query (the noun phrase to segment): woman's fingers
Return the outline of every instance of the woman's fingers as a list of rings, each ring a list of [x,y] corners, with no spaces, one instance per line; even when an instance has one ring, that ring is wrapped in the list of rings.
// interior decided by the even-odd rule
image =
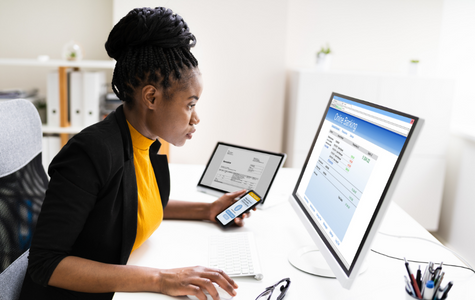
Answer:
[[[218,285],[231,296],[235,296],[237,291],[233,290],[238,287],[234,280],[229,277],[224,271],[217,269],[210,269],[209,268],[205,269],[206,273],[202,275],[207,277],[206,278],[198,281],[197,283],[203,291],[203,288],[207,290],[210,295],[217,300],[221,299],[220,298],[217,290],[213,283],[215,283]]]
[[[241,216],[234,219],[235,225],[239,227],[245,226],[244,225],[244,219],[249,217],[251,215],[248,213],[246,213],[242,215]]]
[[[185,295],[195,295],[198,299],[202,299],[206,300],[206,296],[203,291],[207,291],[215,300],[219,300],[219,295],[217,290],[213,283],[214,282],[217,284],[230,295],[234,296],[236,295],[235,288],[237,288],[237,284],[225,273],[221,270],[198,266],[193,267],[165,270],[161,270],[160,275],[160,289],[162,293],[174,296]]]
[[[231,200],[236,200],[246,193],[248,191],[244,189],[243,190],[239,190],[234,192],[226,193],[227,194],[223,195],[231,198]]]
[[[238,198],[247,191],[245,190],[240,190],[238,191],[224,194],[224,195],[219,198],[211,204],[209,213],[209,217],[208,219],[213,222],[215,222],[215,218],[217,214],[218,214],[234,203],[236,198]]]
[[[207,300],[207,296],[206,296],[204,291],[205,291],[212,296],[214,300],[219,300],[220,298],[215,286],[213,285],[211,280],[206,278],[194,278],[191,282],[190,286],[193,288],[193,294],[190,295],[195,295],[198,299],[202,299]]]
[[[233,203],[248,191],[244,189],[235,192],[227,193],[221,197],[211,204],[209,214],[209,221],[215,222],[216,215],[220,213],[233,204]],[[244,225],[244,219],[250,217],[252,211],[250,211],[233,220],[236,226],[241,227]],[[255,206],[252,210],[256,210]]]

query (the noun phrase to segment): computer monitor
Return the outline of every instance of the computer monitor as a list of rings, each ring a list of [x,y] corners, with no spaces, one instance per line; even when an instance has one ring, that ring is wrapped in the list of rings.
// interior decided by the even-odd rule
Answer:
[[[303,271],[326,277],[336,277],[343,287],[349,289],[357,276],[379,225],[390,201],[393,190],[423,122],[417,117],[372,103],[339,94],[333,92],[295,187],[289,199],[295,211],[311,236],[319,251],[304,247],[291,254],[289,258],[291,264]],[[317,255],[322,255],[330,270],[319,269]]]

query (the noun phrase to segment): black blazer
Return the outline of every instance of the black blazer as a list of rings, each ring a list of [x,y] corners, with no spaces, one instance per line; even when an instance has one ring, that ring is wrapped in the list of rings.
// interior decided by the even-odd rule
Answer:
[[[61,260],[67,256],[75,256],[111,264],[126,264],[135,241],[137,227],[137,192],[132,143],[122,105],[104,120],[85,129],[70,139],[54,159],[49,168],[50,181],[35,231],[30,250],[28,269],[25,278],[20,299],[111,299],[114,293],[100,294],[79,293],[52,287],[47,284],[54,270]],[[170,183],[167,156],[158,154],[160,144],[158,140],[150,147],[150,158],[156,177],[164,209],[169,199]]]

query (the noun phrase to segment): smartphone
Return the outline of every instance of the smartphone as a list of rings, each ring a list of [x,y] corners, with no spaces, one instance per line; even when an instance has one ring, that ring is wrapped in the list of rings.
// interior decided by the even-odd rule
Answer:
[[[255,191],[251,190],[245,194],[238,200],[224,210],[215,217],[216,220],[221,226],[226,227],[232,224],[234,219],[238,217],[247,212],[255,206],[261,202],[261,198]]]

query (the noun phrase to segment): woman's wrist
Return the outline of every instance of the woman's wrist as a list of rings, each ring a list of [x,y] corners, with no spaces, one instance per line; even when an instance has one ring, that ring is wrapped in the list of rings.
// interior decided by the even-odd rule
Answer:
[[[184,201],[174,200],[170,200],[167,205],[164,211],[164,219],[177,219],[200,220],[211,220],[212,215],[210,211],[212,203],[196,202]]]
[[[213,222],[215,221],[215,217],[213,207],[213,203],[206,203],[207,207],[206,208],[206,216],[205,220],[207,220]]]
[[[127,266],[122,266],[128,269],[128,276],[123,278],[129,278],[120,283],[114,291],[131,292],[152,292],[159,293],[162,291],[161,280],[161,269],[137,266]],[[120,281],[116,282],[119,283]]]
[[[155,292],[164,294],[163,293],[163,270],[161,269],[156,269],[156,272],[152,275],[151,279],[152,281],[152,285],[156,288]]]

